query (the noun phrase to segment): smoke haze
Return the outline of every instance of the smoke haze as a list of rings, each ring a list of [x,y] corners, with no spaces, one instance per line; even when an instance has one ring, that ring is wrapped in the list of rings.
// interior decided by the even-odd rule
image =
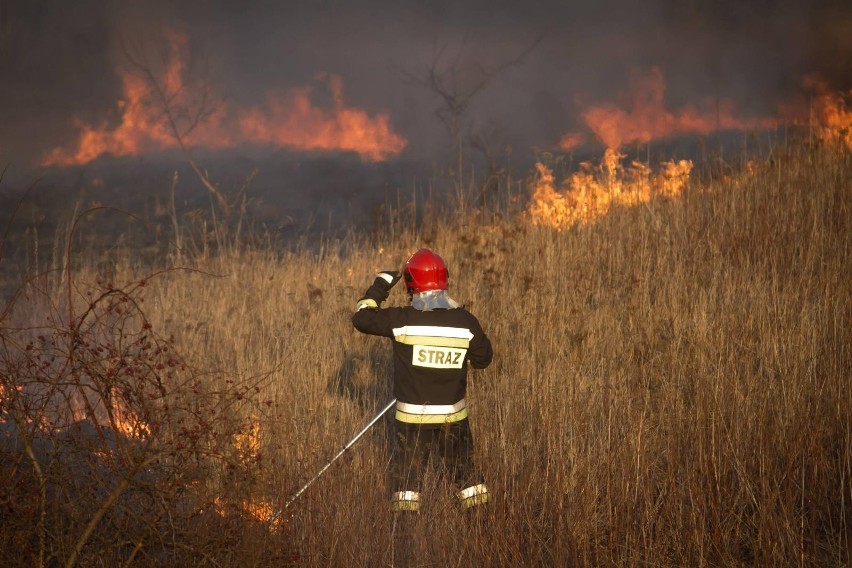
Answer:
[[[601,143],[583,122],[583,110],[602,102],[621,100],[639,76],[657,72],[665,81],[665,104],[673,108],[727,101],[738,116],[763,118],[801,95],[804,76],[818,76],[833,89],[852,89],[852,9],[847,2],[828,0],[809,1],[701,2],[694,0],[614,1],[472,2],[325,1],[303,2],[207,0],[127,2],[115,0],[0,0],[0,162],[18,170],[35,171],[51,152],[75,147],[82,127],[107,128],[122,120],[117,102],[127,95],[119,70],[128,66],[128,55],[158,70],[165,69],[168,33],[182,34],[188,44],[183,73],[204,81],[220,104],[236,110],[230,120],[240,123],[245,138],[247,113],[253,109],[257,125],[274,120],[269,98],[305,96],[313,124],[287,117],[289,128],[324,128],[325,122],[339,123],[343,113],[368,128],[383,122],[397,144],[383,154],[358,152],[363,160],[431,164],[447,161],[452,138],[436,113],[443,101],[427,83],[429,68],[456,73],[443,84],[462,97],[490,77],[465,108],[462,130],[484,133],[493,151],[528,158],[533,148],[556,149],[560,143]],[[283,143],[325,152],[328,146],[285,137]],[[330,87],[329,78],[340,83],[339,94]],[[524,54],[522,61],[494,72]],[[283,136],[269,130],[266,141]],[[357,141],[336,150],[350,152]]]

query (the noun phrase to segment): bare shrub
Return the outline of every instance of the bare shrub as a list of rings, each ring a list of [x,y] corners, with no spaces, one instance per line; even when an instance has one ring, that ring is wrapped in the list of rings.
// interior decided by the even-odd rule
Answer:
[[[65,303],[56,300],[56,290],[45,290],[32,281],[17,297],[16,305],[5,306],[0,328],[0,445],[3,451],[1,488],[3,527],[2,549],[11,554],[10,562],[22,565],[113,565],[134,561],[158,565],[221,563],[232,555],[218,534],[212,547],[208,530],[217,525],[236,536],[246,530],[246,523],[263,523],[242,502],[253,494],[262,452],[252,437],[256,424],[246,417],[264,412],[258,396],[263,377],[204,372],[179,354],[172,339],[158,335],[143,309],[146,289],[159,273],[118,286],[111,273],[85,284],[77,280],[69,267]]]

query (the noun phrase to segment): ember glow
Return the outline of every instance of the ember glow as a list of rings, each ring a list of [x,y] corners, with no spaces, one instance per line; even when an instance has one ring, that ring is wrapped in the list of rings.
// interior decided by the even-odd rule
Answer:
[[[247,424],[233,436],[233,446],[242,465],[246,467],[260,460],[261,454],[261,428],[257,416],[251,416]],[[260,522],[265,523],[274,517],[275,511],[271,502],[267,500],[257,498],[253,499],[231,500],[220,497],[216,497],[213,504],[215,510],[220,516],[224,516],[230,511],[238,512]],[[280,526],[281,518],[276,518],[272,523],[273,528]]]
[[[777,127],[777,120],[769,118],[744,119],[736,116],[733,102],[723,101],[702,107],[688,106],[675,110],[667,109],[665,103],[666,84],[662,71],[654,66],[648,74],[637,78],[632,82],[631,91],[618,105],[610,103],[590,106],[580,113],[583,121],[606,147],[617,149],[626,144],[637,141],[642,143],[689,134],[706,134],[726,130],[749,130],[772,129]],[[560,144],[562,150],[569,151],[575,147],[578,139],[576,134],[564,136]]]
[[[247,108],[213,102],[211,85],[188,80],[185,62],[188,55],[188,37],[172,31],[167,36],[169,46],[166,64],[160,73],[131,65],[117,70],[122,82],[123,96],[115,105],[116,121],[94,125],[74,119],[80,135],[72,146],[53,148],[40,163],[45,166],[65,166],[86,164],[105,154],[121,157],[174,149],[180,146],[222,149],[251,144],[298,150],[341,151],[357,153],[364,161],[383,161],[391,158],[406,148],[407,140],[392,130],[389,115],[381,113],[371,116],[364,110],[347,106],[344,100],[342,78],[321,74],[319,84],[326,86],[332,96],[331,108],[323,108],[310,99],[316,88],[309,86],[266,96],[266,105]]]
[[[230,512],[242,514],[256,521],[263,523],[267,523],[272,519],[270,524],[273,528],[277,528],[281,526],[282,522],[280,517],[273,519],[276,512],[271,502],[262,499],[256,500],[245,500],[234,502],[228,501],[220,497],[216,497],[212,503],[214,511],[220,516],[224,517]]]
[[[245,426],[243,430],[235,434],[234,439],[234,446],[238,453],[241,461],[246,464],[256,461],[259,457],[260,453],[260,425],[256,417],[253,417],[251,421]]]

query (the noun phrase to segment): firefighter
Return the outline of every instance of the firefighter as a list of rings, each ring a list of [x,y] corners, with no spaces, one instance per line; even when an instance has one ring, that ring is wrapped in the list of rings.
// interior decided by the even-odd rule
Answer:
[[[363,333],[391,338],[393,347],[394,372],[393,388],[396,399],[392,478],[392,509],[399,511],[419,511],[421,503],[421,484],[424,469],[429,460],[437,461],[441,470],[455,484],[459,501],[463,508],[471,510],[489,501],[489,493],[482,479],[475,471],[472,461],[472,438],[465,399],[468,365],[478,370],[487,367],[492,359],[492,347],[477,318],[450,297],[448,291],[448,271],[444,260],[431,250],[424,248],[411,255],[401,273],[392,270],[382,271],[358,302],[352,320],[355,328]],[[392,288],[403,277],[411,302],[407,307],[381,308]]]

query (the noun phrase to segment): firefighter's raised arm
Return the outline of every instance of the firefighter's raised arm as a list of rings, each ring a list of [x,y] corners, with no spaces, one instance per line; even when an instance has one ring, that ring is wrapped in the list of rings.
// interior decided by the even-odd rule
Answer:
[[[369,334],[390,337],[394,336],[392,330],[398,317],[394,317],[394,309],[381,309],[381,303],[387,299],[392,288],[401,279],[401,275],[398,271],[387,270],[379,272],[374,282],[367,290],[364,295],[356,304],[356,310],[352,317],[352,323],[358,331]]]
[[[380,307],[381,303],[387,299],[392,288],[401,279],[401,274],[399,271],[385,270],[378,273],[374,282],[367,290],[364,295],[356,304],[356,312],[366,308],[371,308],[375,309]]]

